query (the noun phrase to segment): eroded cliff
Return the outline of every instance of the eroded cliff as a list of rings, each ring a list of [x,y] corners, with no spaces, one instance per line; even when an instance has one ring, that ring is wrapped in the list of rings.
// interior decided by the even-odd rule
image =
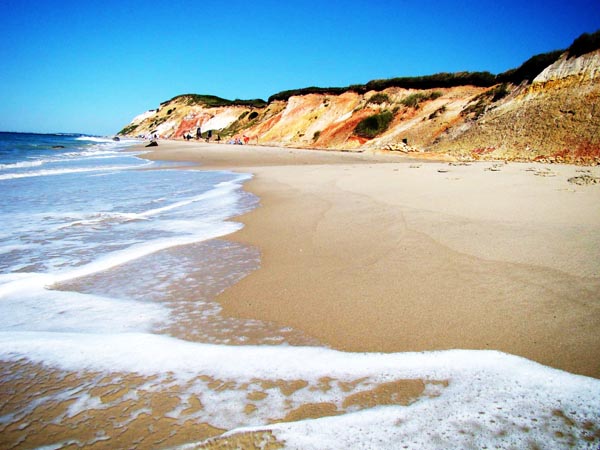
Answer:
[[[534,57],[520,68],[494,77],[489,74],[475,77],[456,74],[449,76],[450,82],[444,77],[434,76],[418,82],[428,88],[415,88],[401,79],[394,84],[379,80],[355,87],[326,89],[310,88],[286,95],[275,95],[268,101],[230,101],[211,96],[181,95],[161,104],[159,108],[136,117],[120,133],[133,136],[157,134],[164,138],[181,139],[188,133],[195,137],[199,127],[205,137],[208,131],[222,142],[235,138],[254,144],[290,147],[336,149],[355,151],[396,151],[441,155],[469,159],[545,160],[551,162],[571,162],[585,164],[600,164],[600,49],[581,54],[570,50]],[[477,82],[461,84],[455,81],[463,79]]]
[[[486,155],[490,158],[540,160],[551,162],[600,163],[600,50],[577,57],[565,53],[554,63],[541,72],[531,83],[511,87],[511,94],[497,102],[493,102],[486,106],[484,112],[474,120],[468,120],[459,127],[449,131],[432,148],[438,151],[460,156],[467,156],[475,154]]]

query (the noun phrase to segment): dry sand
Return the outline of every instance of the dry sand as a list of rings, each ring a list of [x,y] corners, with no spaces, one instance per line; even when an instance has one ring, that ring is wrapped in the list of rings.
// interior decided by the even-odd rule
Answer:
[[[254,173],[255,177],[245,188],[260,197],[260,207],[240,218],[246,228],[228,238],[257,246],[261,252],[261,268],[218,297],[228,315],[272,321],[299,329],[334,348],[349,351],[390,352],[448,349],[493,349],[522,356],[556,368],[600,379],[600,185],[579,186],[566,181],[586,170],[599,177],[600,169],[553,165],[476,163],[466,166],[453,166],[440,162],[416,162],[394,155],[375,155],[211,144],[162,142],[148,157],[152,159],[198,162],[206,169],[220,168]]]

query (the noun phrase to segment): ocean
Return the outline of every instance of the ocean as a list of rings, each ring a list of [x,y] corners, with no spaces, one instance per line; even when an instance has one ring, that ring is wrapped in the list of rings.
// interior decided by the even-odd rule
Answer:
[[[216,296],[260,267],[260,249],[227,240],[227,236],[243,227],[235,218],[259,206],[259,199],[242,188],[252,176],[226,171],[204,171],[143,159],[143,151],[131,149],[139,141],[72,134],[0,133],[0,416],[0,448],[195,448],[192,444],[227,431],[255,433],[257,448],[275,448],[279,442],[290,448],[524,448],[596,447],[600,436],[600,381],[563,372],[521,358],[492,351],[456,351],[392,354],[353,354],[333,351],[300,331],[260,321],[224,317]]]
[[[0,234],[0,293],[8,296],[1,306],[0,326],[11,331],[102,332],[149,331],[209,343],[277,342],[285,337],[260,336],[261,323],[253,321],[228,321],[218,315],[218,307],[212,300],[219,292],[257,268],[259,264],[259,250],[215,239],[240,229],[242,224],[228,219],[255,208],[258,199],[240,188],[249,175],[218,171],[171,170],[168,163],[157,163],[142,159],[134,152],[124,151],[137,141],[115,141],[105,138],[76,135],[42,135],[2,133],[0,137],[0,181],[2,190],[0,216],[3,228]],[[28,300],[24,301],[21,288],[26,288]],[[290,330],[280,330],[284,336]]]

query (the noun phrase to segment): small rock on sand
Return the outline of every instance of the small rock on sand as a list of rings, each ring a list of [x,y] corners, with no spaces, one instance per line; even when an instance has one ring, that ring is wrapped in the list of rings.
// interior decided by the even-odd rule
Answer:
[[[600,184],[600,177],[595,177],[591,175],[586,174],[578,176],[569,178],[567,182],[579,185],[585,185]]]

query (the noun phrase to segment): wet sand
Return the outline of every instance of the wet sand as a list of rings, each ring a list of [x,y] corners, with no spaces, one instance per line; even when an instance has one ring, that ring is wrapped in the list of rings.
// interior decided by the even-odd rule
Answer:
[[[298,329],[334,348],[347,351],[390,352],[453,349],[493,349],[517,355],[570,372],[600,378],[600,331],[600,220],[600,185],[579,186],[566,181],[586,170],[599,177],[600,168],[515,163],[504,165],[480,162],[460,167],[440,162],[417,162],[394,155],[376,155],[207,144],[162,142],[148,158],[199,163],[206,169],[231,169],[256,175],[245,187],[260,197],[260,207],[238,219],[247,226],[227,238],[256,246],[261,251],[261,268],[219,296],[225,315],[264,320]]]
[[[214,437],[214,441],[208,441],[205,448],[282,448],[269,433],[242,434],[231,438],[217,438],[226,431],[198,419],[212,406],[204,404],[207,398],[203,394],[182,395],[190,385],[205,385],[206,390],[225,395],[242,392],[246,401],[240,405],[249,421],[262,407],[261,403],[270,396],[282,396],[287,399],[286,414],[280,417],[273,411],[266,423],[278,423],[338,415],[382,405],[408,405],[423,397],[433,396],[425,393],[426,383],[416,378],[383,383],[373,383],[364,378],[346,382],[328,377],[321,378],[313,385],[304,380],[275,380],[254,378],[251,382],[241,383],[233,379],[221,380],[200,373],[182,385],[171,373],[149,376],[132,373],[73,372],[54,369],[23,361],[19,363],[0,363],[0,390],[3,394],[0,403],[0,409],[4,415],[15,415],[10,423],[0,425],[0,448],[30,448],[59,443],[66,448],[137,448],[144,449],[169,448]],[[343,401],[339,408],[334,402],[318,402],[295,405],[293,395],[304,389],[320,393],[322,398],[338,384],[343,394]],[[446,381],[429,381],[426,386],[448,387]],[[60,401],[51,395],[62,392]],[[227,414],[227,407],[220,414]]]

